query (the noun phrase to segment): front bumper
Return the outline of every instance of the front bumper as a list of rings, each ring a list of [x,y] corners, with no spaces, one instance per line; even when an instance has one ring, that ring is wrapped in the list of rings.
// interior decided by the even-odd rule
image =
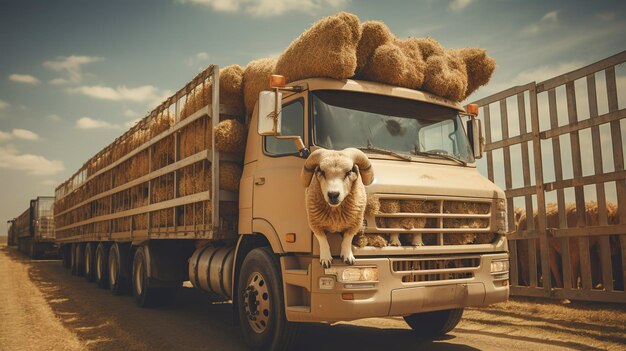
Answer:
[[[411,259],[411,257],[357,258],[355,266],[377,267],[379,276],[377,282],[359,283],[342,283],[333,275],[328,275],[316,259],[312,257],[307,270],[310,274],[310,294],[289,283],[289,279],[285,279],[286,309],[287,319],[291,321],[318,321],[334,322],[373,317],[404,316],[421,312],[476,306],[482,306],[507,300],[509,295],[508,273],[491,274],[491,261],[508,259],[508,253],[504,253],[476,255],[477,265],[471,269],[471,275],[459,276],[445,275],[449,279],[439,280],[443,275],[433,275],[425,281],[407,280],[406,271],[399,271],[392,261]],[[321,288],[320,278],[334,278],[332,289],[325,285],[325,289]],[[456,256],[426,256],[430,259],[453,258]],[[308,295],[309,298],[293,298],[290,294]],[[345,267],[341,265],[333,265],[333,268]],[[294,301],[298,305],[289,305]]]

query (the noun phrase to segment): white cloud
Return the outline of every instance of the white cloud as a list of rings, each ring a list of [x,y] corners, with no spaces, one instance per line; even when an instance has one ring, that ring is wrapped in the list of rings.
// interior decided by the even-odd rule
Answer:
[[[9,108],[10,104],[2,100],[0,100],[0,110],[4,110]]]
[[[61,120],[61,117],[55,114],[52,114],[45,117],[53,121],[57,122]]]
[[[343,8],[348,4],[349,0],[302,0],[298,1],[292,0],[178,0],[183,3],[189,3],[207,6],[218,12],[230,12],[228,13],[243,12],[258,17],[265,17],[281,15],[287,12],[294,11],[304,12],[308,13],[320,11],[335,10]]]
[[[84,117],[76,120],[76,128],[81,129],[115,129],[119,128],[119,125],[109,123],[109,122],[101,120],[93,119],[89,117]]]
[[[9,145],[5,147],[0,147],[0,168],[19,171],[24,171],[28,174],[33,175],[54,175],[64,170],[63,162],[58,160],[49,160],[42,156],[30,154],[19,154],[18,150],[13,145]]]
[[[12,133],[15,137],[19,139],[30,140],[34,141],[36,140],[40,140],[39,135],[31,131],[24,129],[13,129]]]
[[[448,5],[448,9],[455,12],[459,12],[465,9],[473,0],[454,0]]]
[[[104,86],[82,86],[75,88],[70,88],[66,91],[70,93],[80,94],[94,98],[113,101],[149,102],[154,103],[159,103],[166,98],[169,93],[168,91],[162,91],[151,85],[145,85],[135,88],[129,88],[125,86],[119,86],[115,88]]]
[[[66,74],[66,78],[59,78],[53,79],[48,83],[55,85],[60,85],[72,83],[80,83],[83,79],[83,73],[81,67],[83,65],[103,60],[103,58],[91,56],[72,55],[67,57],[59,57],[54,60],[47,61],[43,63],[44,66],[58,72],[62,72]]]
[[[123,113],[124,117],[130,118],[134,118],[140,115],[139,114],[139,113],[131,109],[125,109]]]
[[[200,52],[184,60],[184,63],[188,66],[194,66],[194,65],[208,61],[209,57],[210,57],[208,53],[204,52]]]
[[[4,141],[9,140],[13,138],[13,135],[11,133],[0,131],[0,141]]]
[[[605,22],[612,21],[616,18],[616,13],[614,12],[601,12],[603,13],[598,13],[594,16],[598,19]]]
[[[546,31],[553,28],[557,25],[559,21],[558,17],[559,11],[555,10],[556,11],[551,11],[545,14],[538,22],[529,24],[529,25],[522,29],[522,34],[529,36],[533,36]]]
[[[37,85],[41,83],[41,81],[35,77],[31,75],[25,74],[12,74],[9,76],[9,80],[16,82],[22,83],[26,84]]]
[[[40,139],[39,135],[31,131],[24,129],[14,129],[10,132],[6,132],[0,131],[0,141],[3,141],[15,139],[21,139],[26,140],[35,141]]]

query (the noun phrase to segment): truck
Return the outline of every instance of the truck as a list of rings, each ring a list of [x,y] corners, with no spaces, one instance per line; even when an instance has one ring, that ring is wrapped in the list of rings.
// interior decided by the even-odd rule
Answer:
[[[424,92],[367,81],[312,78],[284,84],[279,77],[272,77],[272,89],[262,94],[249,118],[237,107],[220,104],[219,66],[211,65],[122,136],[93,157],[56,190],[55,219],[57,240],[65,267],[117,295],[131,293],[141,308],[171,303],[183,283],[232,301],[234,321],[240,326],[245,341],[252,349],[283,349],[291,346],[303,322],[336,322],[372,317],[402,316],[418,335],[433,337],[447,333],[457,325],[465,307],[486,305],[508,300],[509,286],[505,192],[477,172],[475,159],[481,156],[483,137],[475,106],[463,107],[458,103]],[[307,154],[316,148],[339,149],[356,146],[368,155],[376,175],[373,183],[367,187],[368,196],[380,200],[419,200],[428,205],[423,212],[380,212],[366,216],[363,225],[364,234],[402,235],[422,234],[424,246],[374,246],[353,246],[354,265],[344,264],[339,258],[340,234],[327,234],[334,259],[331,268],[323,268],[319,261],[320,248],[308,225],[300,174]],[[223,118],[238,118],[248,125],[243,155],[230,154],[216,150],[215,128]],[[183,102],[194,90],[210,85],[212,101],[183,119],[178,117]],[[243,165],[238,191],[224,190],[219,184],[233,180],[221,172],[230,161]],[[398,227],[392,220],[427,218],[421,228]],[[169,126],[153,132],[165,115],[173,118]],[[196,148],[188,147],[191,137]]]
[[[16,246],[17,243],[15,233],[15,229],[14,222],[15,224],[15,219],[9,219],[11,220],[7,220],[7,246]]]
[[[50,196],[38,196],[37,198],[30,200],[29,207],[25,210],[17,217],[11,221],[9,235],[13,239],[9,241],[9,245],[17,245],[19,250],[26,255],[34,259],[43,258],[44,256],[57,255],[58,247],[55,241],[53,205],[54,205],[54,197]]]

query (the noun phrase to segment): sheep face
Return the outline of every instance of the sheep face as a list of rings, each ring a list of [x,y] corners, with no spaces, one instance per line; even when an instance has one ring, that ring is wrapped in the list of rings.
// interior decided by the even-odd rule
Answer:
[[[323,159],[316,170],[315,175],[320,185],[321,190],[325,200],[329,206],[334,207],[339,206],[352,189],[354,183],[358,178],[358,166],[354,165],[352,160],[342,157]]]

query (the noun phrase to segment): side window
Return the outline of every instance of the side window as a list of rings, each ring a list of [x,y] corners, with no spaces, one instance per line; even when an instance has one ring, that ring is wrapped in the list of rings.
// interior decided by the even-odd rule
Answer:
[[[299,135],[304,141],[304,103],[302,99],[292,102],[282,107],[281,130],[281,134],[286,136]],[[264,136],[265,150],[268,154],[275,155],[293,154],[298,152],[292,140],[285,140],[278,139],[272,136]]]

